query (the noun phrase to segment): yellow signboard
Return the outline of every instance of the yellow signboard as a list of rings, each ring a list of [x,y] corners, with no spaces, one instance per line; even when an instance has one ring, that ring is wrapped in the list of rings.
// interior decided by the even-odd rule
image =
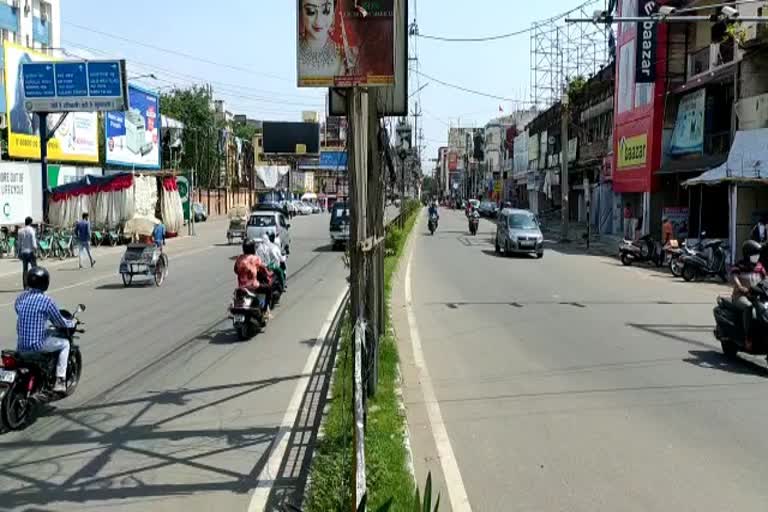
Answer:
[[[4,64],[8,134],[8,150],[11,157],[35,160],[40,158],[39,135],[39,122],[37,116],[26,111],[24,103],[21,76],[21,64],[32,62],[44,62],[61,59],[8,42],[4,42]],[[96,113],[77,112],[68,114],[48,144],[48,158],[53,161],[90,162],[98,162],[98,117]],[[48,116],[49,129],[59,121],[60,114],[52,114]]]
[[[301,155],[306,154],[307,150],[307,148],[306,144],[296,144],[295,147],[295,152],[297,155]]]
[[[502,181],[498,180],[494,182],[494,192],[497,193],[497,194],[502,192]]]
[[[630,168],[641,167],[645,165],[647,161],[647,134],[643,134],[634,136],[621,138],[619,142],[617,168],[618,170]]]

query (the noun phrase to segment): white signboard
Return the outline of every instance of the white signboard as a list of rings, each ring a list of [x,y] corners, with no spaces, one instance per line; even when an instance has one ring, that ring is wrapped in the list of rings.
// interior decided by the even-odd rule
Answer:
[[[27,216],[32,217],[35,222],[42,222],[42,193],[41,172],[39,164],[33,164],[9,162],[1,162],[0,167],[0,225],[22,225]]]

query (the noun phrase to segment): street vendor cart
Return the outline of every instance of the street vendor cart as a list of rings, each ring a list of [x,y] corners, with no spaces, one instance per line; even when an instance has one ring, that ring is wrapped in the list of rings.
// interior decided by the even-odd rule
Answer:
[[[249,210],[247,206],[243,205],[236,205],[231,208],[228,213],[229,223],[227,231],[227,240],[230,245],[234,243],[235,239],[239,239],[240,241],[244,241],[246,237],[246,231],[249,214]]]

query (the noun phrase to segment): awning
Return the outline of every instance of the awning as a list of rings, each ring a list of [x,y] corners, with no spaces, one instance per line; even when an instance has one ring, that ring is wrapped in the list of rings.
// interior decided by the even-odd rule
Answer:
[[[768,129],[757,129],[753,130],[737,131],[735,138],[726,162],[719,166],[706,172],[700,176],[683,182],[683,186],[702,185],[713,185],[725,182],[732,183],[757,183],[768,184]]]
[[[667,160],[655,174],[658,175],[671,175],[675,174],[704,172],[715,168],[723,164],[727,160],[727,155],[722,154],[716,155],[706,155],[694,158],[680,158]]]

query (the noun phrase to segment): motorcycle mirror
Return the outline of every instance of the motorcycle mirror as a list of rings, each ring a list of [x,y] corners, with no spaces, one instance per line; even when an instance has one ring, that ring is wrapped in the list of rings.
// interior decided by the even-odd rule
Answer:
[[[78,304],[77,309],[77,313],[86,311],[86,306],[83,304]]]

